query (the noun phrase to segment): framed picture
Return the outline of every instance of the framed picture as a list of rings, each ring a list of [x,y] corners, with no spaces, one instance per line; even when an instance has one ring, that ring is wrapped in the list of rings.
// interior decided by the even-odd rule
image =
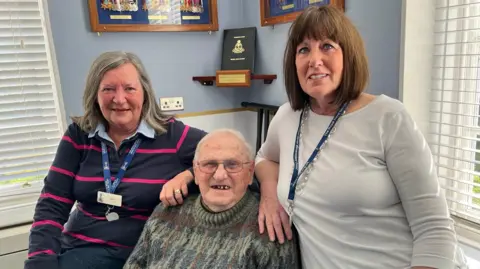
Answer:
[[[345,10],[345,0],[260,0],[261,26],[265,26],[278,24],[290,22],[294,20],[303,10],[309,6],[316,5],[314,6],[332,5]]]
[[[159,32],[202,31],[218,31],[217,0],[88,0],[91,28],[95,32],[151,32],[155,31]]]

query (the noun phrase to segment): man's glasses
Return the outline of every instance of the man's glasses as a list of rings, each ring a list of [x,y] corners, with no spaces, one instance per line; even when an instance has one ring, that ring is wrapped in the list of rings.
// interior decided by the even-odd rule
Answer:
[[[208,173],[212,174],[215,173],[217,169],[220,164],[223,164],[224,169],[229,173],[237,173],[243,170],[244,165],[246,164],[250,164],[252,162],[244,162],[237,160],[227,160],[223,161],[205,160],[206,161],[202,161],[198,162],[198,166],[201,172]]]

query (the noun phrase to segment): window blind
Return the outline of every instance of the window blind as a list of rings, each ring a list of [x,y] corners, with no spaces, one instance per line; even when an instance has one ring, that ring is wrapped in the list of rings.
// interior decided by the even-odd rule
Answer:
[[[0,0],[0,212],[23,206],[15,199],[32,193],[32,189],[27,188],[43,180],[53,160],[59,140],[63,131],[59,110],[59,104],[54,84],[52,64],[50,56],[41,0]]]
[[[434,42],[434,50],[430,112],[430,143],[437,166],[437,171],[441,183],[446,195],[452,215],[480,224],[480,60],[480,0],[437,0],[436,4]]]

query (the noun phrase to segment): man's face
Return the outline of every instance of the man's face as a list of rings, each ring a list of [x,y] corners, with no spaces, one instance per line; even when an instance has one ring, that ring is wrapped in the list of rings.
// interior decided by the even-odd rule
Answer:
[[[226,210],[234,206],[244,195],[248,187],[252,182],[254,165],[252,160],[248,156],[244,143],[234,135],[227,132],[220,132],[211,136],[202,144],[194,166],[195,172],[195,182],[199,187],[204,204],[211,210],[217,212]]]

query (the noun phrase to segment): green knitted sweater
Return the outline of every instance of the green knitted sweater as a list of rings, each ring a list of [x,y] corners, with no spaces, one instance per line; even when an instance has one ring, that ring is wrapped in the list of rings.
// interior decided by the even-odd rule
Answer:
[[[288,241],[282,244],[276,242],[270,242],[266,234],[260,235],[258,231],[258,199],[248,190],[244,197],[232,208],[224,212],[214,213],[210,211],[202,204],[200,196],[187,198],[182,206],[164,208],[161,204],[157,207],[148,221],[136,246],[126,263],[124,269],[251,269],[255,268],[282,269],[294,269],[299,268],[297,249],[293,241]]]

